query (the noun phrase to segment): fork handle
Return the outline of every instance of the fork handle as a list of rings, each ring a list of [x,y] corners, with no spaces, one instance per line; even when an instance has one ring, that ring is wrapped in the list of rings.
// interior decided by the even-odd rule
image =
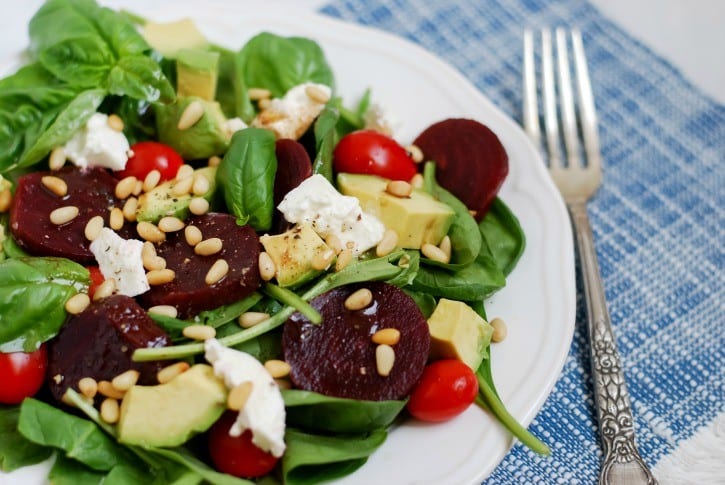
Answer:
[[[599,485],[621,485],[656,484],[657,482],[641,457],[635,445],[634,422],[622,367],[611,325],[594,245],[592,233],[585,202],[576,202],[568,204],[576,236],[584,283],[585,296],[587,304],[592,373],[600,434],[603,450],[603,460],[599,477]]]

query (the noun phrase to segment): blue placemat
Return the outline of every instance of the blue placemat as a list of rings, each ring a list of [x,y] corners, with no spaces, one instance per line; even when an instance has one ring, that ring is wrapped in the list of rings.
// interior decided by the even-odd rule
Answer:
[[[522,27],[579,26],[583,32],[600,121],[600,133],[605,164],[605,181],[590,209],[604,283],[633,402],[639,449],[652,466],[725,409],[723,353],[725,325],[724,257],[725,233],[725,107],[706,97],[683,78],[679,72],[603,17],[592,5],[581,1],[517,0],[438,1],[434,0],[336,0],[322,8],[323,13],[390,31],[418,43],[454,65],[512,118],[521,121]],[[579,282],[578,322],[570,353],[555,389],[530,428],[552,446],[552,457],[542,458],[517,445],[485,483],[595,483],[600,459],[593,404],[584,313]]]

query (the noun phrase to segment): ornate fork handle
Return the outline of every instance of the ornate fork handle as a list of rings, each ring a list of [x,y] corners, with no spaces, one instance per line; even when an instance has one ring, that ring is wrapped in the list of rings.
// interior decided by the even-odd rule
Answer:
[[[576,235],[580,256],[588,314],[588,324],[591,353],[591,362],[595,396],[603,453],[603,462],[599,478],[599,485],[619,485],[656,484],[657,482],[644,462],[636,448],[633,418],[631,411],[630,401],[607,307],[585,202],[581,201],[568,204]]]

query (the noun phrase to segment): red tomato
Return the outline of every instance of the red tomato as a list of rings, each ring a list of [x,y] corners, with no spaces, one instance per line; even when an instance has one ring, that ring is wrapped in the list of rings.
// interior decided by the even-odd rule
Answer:
[[[90,275],[90,283],[89,287],[88,292],[89,297],[92,298],[96,290],[100,284],[104,282],[104,277],[100,270],[97,266],[89,266],[88,268]]]
[[[229,431],[236,418],[236,413],[226,412],[210,429],[208,437],[208,446],[211,458],[217,470],[234,476],[248,478],[259,477],[267,474],[273,469],[277,462],[278,458],[262,450],[252,443],[252,435],[251,430],[245,430],[240,437],[233,437],[229,435]]]
[[[393,139],[381,133],[371,130],[359,130],[351,133],[343,137],[336,146],[333,155],[333,167],[338,172],[377,175],[388,179],[409,181],[417,171],[415,163],[404,148]]]
[[[44,343],[36,351],[29,353],[22,352],[6,353],[0,353],[0,399],[1,404],[17,404],[27,397],[31,397],[37,393],[43,383],[47,366],[47,353]]]
[[[139,180],[144,180],[147,174],[156,168],[161,174],[161,181],[169,180],[174,178],[180,166],[184,164],[182,157],[172,148],[167,145],[161,143],[150,141],[145,141],[134,144],[131,148],[133,155],[128,161],[124,170],[115,173],[117,178],[122,179],[128,176],[134,176]]]
[[[478,382],[474,373],[466,364],[459,360],[451,359],[446,359],[433,362],[426,367],[421,378],[414,388],[406,407],[412,416],[424,421],[437,422],[448,420],[462,413],[474,400],[478,392]]]

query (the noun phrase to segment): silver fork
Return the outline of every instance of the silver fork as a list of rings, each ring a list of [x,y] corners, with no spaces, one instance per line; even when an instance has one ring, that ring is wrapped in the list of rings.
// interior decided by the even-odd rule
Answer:
[[[587,201],[595,194],[601,182],[601,156],[598,137],[596,114],[580,30],[571,30],[571,40],[577,85],[579,122],[583,144],[583,158],[579,139],[567,44],[567,33],[562,27],[555,31],[556,49],[556,79],[551,32],[547,29],[541,32],[541,66],[543,121],[550,173],[565,201],[571,216],[579,250],[587,307],[593,381],[603,455],[599,478],[599,485],[632,485],[657,483],[637,449],[630,401],[605,299],[586,206]],[[536,145],[541,146],[540,122],[538,113],[537,90],[533,31],[525,30],[524,38],[524,127]],[[560,125],[566,156],[562,156],[560,145]],[[556,104],[560,106],[560,124]]]

